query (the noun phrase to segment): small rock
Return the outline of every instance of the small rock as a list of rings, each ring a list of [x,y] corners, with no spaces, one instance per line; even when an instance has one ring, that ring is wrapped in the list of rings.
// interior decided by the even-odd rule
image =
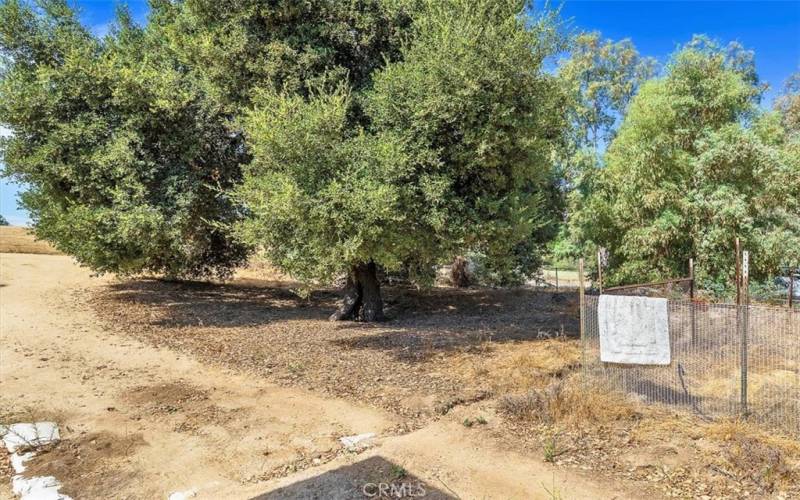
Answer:
[[[15,452],[10,455],[10,461],[13,468],[16,474],[20,474],[26,470],[24,463],[29,460],[34,456],[34,452],[29,452],[21,454]]]
[[[56,500],[71,500],[71,497],[58,493],[58,490],[61,485],[53,476],[41,476],[30,478],[26,478],[20,475],[12,477],[12,489],[15,494],[23,498],[30,498]]]
[[[197,491],[193,489],[192,490],[180,491],[174,492],[169,495],[168,500],[187,500],[185,499],[196,497]]]
[[[374,437],[375,437],[376,433],[365,433],[351,436],[341,437],[340,441],[345,448],[351,451],[362,449],[368,447],[367,441]]]

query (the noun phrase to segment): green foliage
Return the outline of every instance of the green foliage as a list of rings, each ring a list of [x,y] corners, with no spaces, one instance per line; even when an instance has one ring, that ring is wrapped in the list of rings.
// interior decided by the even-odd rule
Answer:
[[[753,257],[751,271],[754,280],[773,274],[784,261],[798,258],[800,249],[800,159],[796,144],[789,141],[772,115],[759,116],[756,107],[761,91],[747,58],[740,50],[725,50],[702,38],[680,50],[669,64],[665,78],[648,81],[634,99],[622,127],[607,153],[607,167],[599,173],[595,189],[583,202],[574,218],[575,235],[586,245],[607,247],[610,252],[608,279],[611,283],[665,278],[686,275],[689,257],[696,257],[698,278],[709,284],[729,283],[733,268],[733,240],[738,235]]]
[[[4,217],[5,216],[0,215],[0,226],[8,226],[9,224],[8,220]]]
[[[399,3],[380,0],[364,0],[356,2],[344,2],[324,0],[286,1],[241,0],[234,2],[221,2],[217,0],[186,0],[182,2],[153,1],[153,18],[163,24],[173,47],[205,83],[210,94],[237,115],[242,111],[237,107],[250,104],[254,88],[306,96],[319,87],[335,88],[343,82],[358,89],[371,82],[371,74],[385,62],[397,57],[402,37],[410,21]]]
[[[542,60],[556,50],[560,41],[551,18],[531,20],[521,15],[521,1],[421,2],[410,13],[413,23],[396,59],[384,61],[368,83],[343,83],[314,87],[307,95],[263,85],[255,95],[253,110],[242,120],[255,158],[247,168],[238,195],[253,216],[237,225],[244,241],[263,246],[272,262],[303,280],[326,280],[350,266],[372,260],[390,271],[404,269],[419,281],[431,280],[433,267],[469,250],[481,252],[506,282],[517,279],[539,266],[542,246],[552,233],[551,203],[555,184],[551,166],[552,142],[562,134],[563,101],[554,78],[542,72]]]
[[[566,223],[562,227],[550,250],[551,257],[556,260],[573,261],[585,253],[585,249],[571,234],[569,217],[593,189],[595,178],[603,165],[602,150],[614,137],[631,100],[643,82],[652,77],[656,69],[656,62],[651,58],[641,57],[632,42],[626,39],[616,42],[602,39],[599,32],[577,34],[571,42],[569,57],[560,61],[558,77],[568,96],[569,135],[559,161],[566,206]]]
[[[780,114],[783,124],[787,131],[793,134],[800,134],[800,72],[795,72],[786,81],[783,94],[776,100],[775,107]]]
[[[656,69],[655,59],[641,57],[632,42],[627,39],[616,42],[609,40],[603,40],[598,32],[580,33],[572,42],[569,58],[560,62],[558,73],[571,98],[570,115],[572,126],[572,143],[576,152],[590,147],[595,154],[600,146],[612,140],[616,130],[619,117],[625,114],[630,101],[636,93],[641,83],[653,76]]]
[[[121,11],[110,35],[100,41],[83,28],[64,0],[43,0],[32,6],[19,0],[7,0],[0,4],[0,51],[2,58],[0,81],[0,122],[9,127],[14,135],[2,140],[0,151],[7,175],[31,187],[22,195],[22,203],[31,213],[36,234],[95,270],[123,273],[153,272],[175,277],[225,275],[246,258],[248,248],[234,241],[227,226],[242,216],[226,193],[240,177],[240,164],[248,159],[241,135],[229,129],[228,118],[173,51],[163,25],[152,21],[145,30],[133,25],[125,11]]]

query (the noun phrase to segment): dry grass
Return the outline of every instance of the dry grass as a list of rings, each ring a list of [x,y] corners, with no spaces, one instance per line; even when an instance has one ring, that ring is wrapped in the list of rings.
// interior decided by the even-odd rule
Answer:
[[[541,455],[547,460],[563,466],[575,466],[642,483],[646,488],[678,498],[741,498],[747,496],[758,498],[800,498],[800,441],[769,432],[753,422],[730,420],[706,422],[685,413],[674,413],[662,407],[645,405],[601,386],[588,385],[576,375],[562,380],[554,380],[544,388],[506,395],[498,399],[497,408],[507,419],[507,444]]]
[[[557,281],[556,278],[556,269],[544,269],[542,272],[542,278],[547,282],[554,286],[558,282],[559,287],[572,288],[579,288],[580,283],[578,270],[571,270],[559,269],[557,272]],[[587,278],[587,285],[589,282]]]
[[[19,253],[42,254],[58,254],[60,253],[47,242],[40,240],[36,240],[28,228],[13,226],[0,226],[0,253]]]
[[[294,282],[289,275],[284,273],[261,258],[252,258],[244,268],[237,270],[235,277],[240,280],[254,280],[263,282],[286,283]]]
[[[755,484],[761,491],[771,493],[782,489],[795,488],[800,477],[798,470],[800,463],[800,443],[796,440],[765,432],[764,429],[752,423],[738,420],[729,420],[704,425],[704,435],[720,447],[720,452],[712,462],[716,462],[718,467],[732,475],[740,482]]]
[[[552,379],[565,377],[580,366],[581,348],[579,339],[549,339],[545,338],[537,342],[518,342],[503,344],[486,342],[477,353],[462,354],[450,360],[449,367],[458,377],[467,380],[482,380],[485,389],[495,394],[535,389],[540,389],[549,383]]]
[[[542,390],[531,389],[521,394],[507,394],[498,400],[498,409],[510,417],[520,420],[529,420],[541,423],[575,426],[597,425],[636,419],[642,416],[635,404],[623,395],[606,389],[602,387],[581,382],[577,375],[566,380],[554,380]]]

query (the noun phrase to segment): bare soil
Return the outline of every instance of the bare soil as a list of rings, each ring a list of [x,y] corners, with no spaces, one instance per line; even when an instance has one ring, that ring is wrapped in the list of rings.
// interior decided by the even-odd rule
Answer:
[[[227,286],[163,284],[155,281],[125,282],[93,277],[64,256],[0,253],[0,423],[54,419],[61,427],[63,442],[33,459],[28,473],[55,475],[74,498],[164,498],[174,491],[195,491],[198,498],[359,498],[366,481],[424,487],[429,496],[443,498],[550,498],[549,489],[567,498],[636,498],[624,485],[553,466],[534,454],[506,449],[490,435],[503,425],[488,396],[499,386],[490,376],[466,384],[492,343],[497,350],[561,331],[559,327],[537,330],[533,315],[495,336],[490,322],[501,322],[510,302],[524,315],[525,293],[501,299],[485,291],[468,292],[458,306],[445,295],[419,295],[404,291],[389,300],[393,321],[377,326],[329,323],[324,319],[336,295],[326,292],[308,302],[296,298],[289,289],[250,281]],[[344,450],[338,437],[366,432],[378,434],[372,447],[360,453]],[[487,423],[465,428],[465,417],[483,415]],[[2,481],[0,495],[9,496],[6,480]]]
[[[491,397],[493,389],[490,378],[461,371],[458,366],[481,361],[497,351],[514,352],[519,345],[559,337],[574,337],[578,335],[576,294],[553,294],[525,289],[507,290],[467,290],[435,289],[423,292],[398,288],[385,290],[389,321],[376,324],[327,321],[339,295],[332,291],[315,292],[308,300],[294,295],[291,285],[242,281],[224,285],[168,283],[154,280],[114,283],[96,293],[91,300],[96,312],[110,324],[126,325],[126,329],[151,343],[189,352],[202,359],[250,371],[285,386],[296,386],[377,406],[400,416],[407,430],[416,428],[455,405]]]
[[[463,432],[480,435],[508,450],[544,459],[568,470],[597,473],[655,498],[661,495],[682,498],[789,498],[800,495],[800,449],[793,439],[772,436],[753,425],[730,422],[704,422],[698,418],[640,404],[620,395],[578,386],[575,375],[580,369],[581,351],[578,339],[578,307],[576,294],[532,290],[440,289],[421,291],[393,287],[385,289],[389,321],[380,324],[332,323],[326,319],[338,296],[332,291],[317,291],[308,299],[297,298],[289,282],[262,282],[241,280],[226,285],[180,284],[146,281],[115,283],[90,299],[98,315],[123,326],[138,339],[192,354],[205,361],[244,370],[286,387],[300,387],[386,410],[399,421],[392,433],[401,434],[443,421],[460,423]],[[510,396],[525,396],[534,392],[540,404],[521,418],[502,404]],[[553,395],[554,387],[563,387],[558,395]]]
[[[294,292],[298,285],[269,269],[247,269],[231,284],[167,283],[155,280],[127,281],[93,277],[63,256],[1,254],[0,259],[0,423],[53,419],[61,425],[63,442],[30,462],[30,473],[55,475],[74,498],[165,498],[170,492],[194,490],[199,498],[360,498],[367,484],[394,486],[394,497],[425,491],[428,498],[800,498],[800,443],[741,422],[709,421],[645,405],[585,384],[578,379],[581,357],[575,296],[530,290],[433,289],[425,292],[389,286],[386,291],[388,322],[373,325],[326,321],[338,295],[323,289],[302,300]],[[342,449],[338,437],[366,432],[377,433],[372,447],[357,453]],[[7,462],[0,455],[0,498],[9,497]]]

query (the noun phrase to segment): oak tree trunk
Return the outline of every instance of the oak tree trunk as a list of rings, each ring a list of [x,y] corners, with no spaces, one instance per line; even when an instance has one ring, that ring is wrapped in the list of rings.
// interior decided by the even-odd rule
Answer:
[[[384,319],[383,312],[383,304],[380,292],[380,286],[377,276],[377,266],[372,262],[353,265],[348,274],[342,302],[338,310],[329,319],[333,321],[350,320],[369,322],[381,321]]]

